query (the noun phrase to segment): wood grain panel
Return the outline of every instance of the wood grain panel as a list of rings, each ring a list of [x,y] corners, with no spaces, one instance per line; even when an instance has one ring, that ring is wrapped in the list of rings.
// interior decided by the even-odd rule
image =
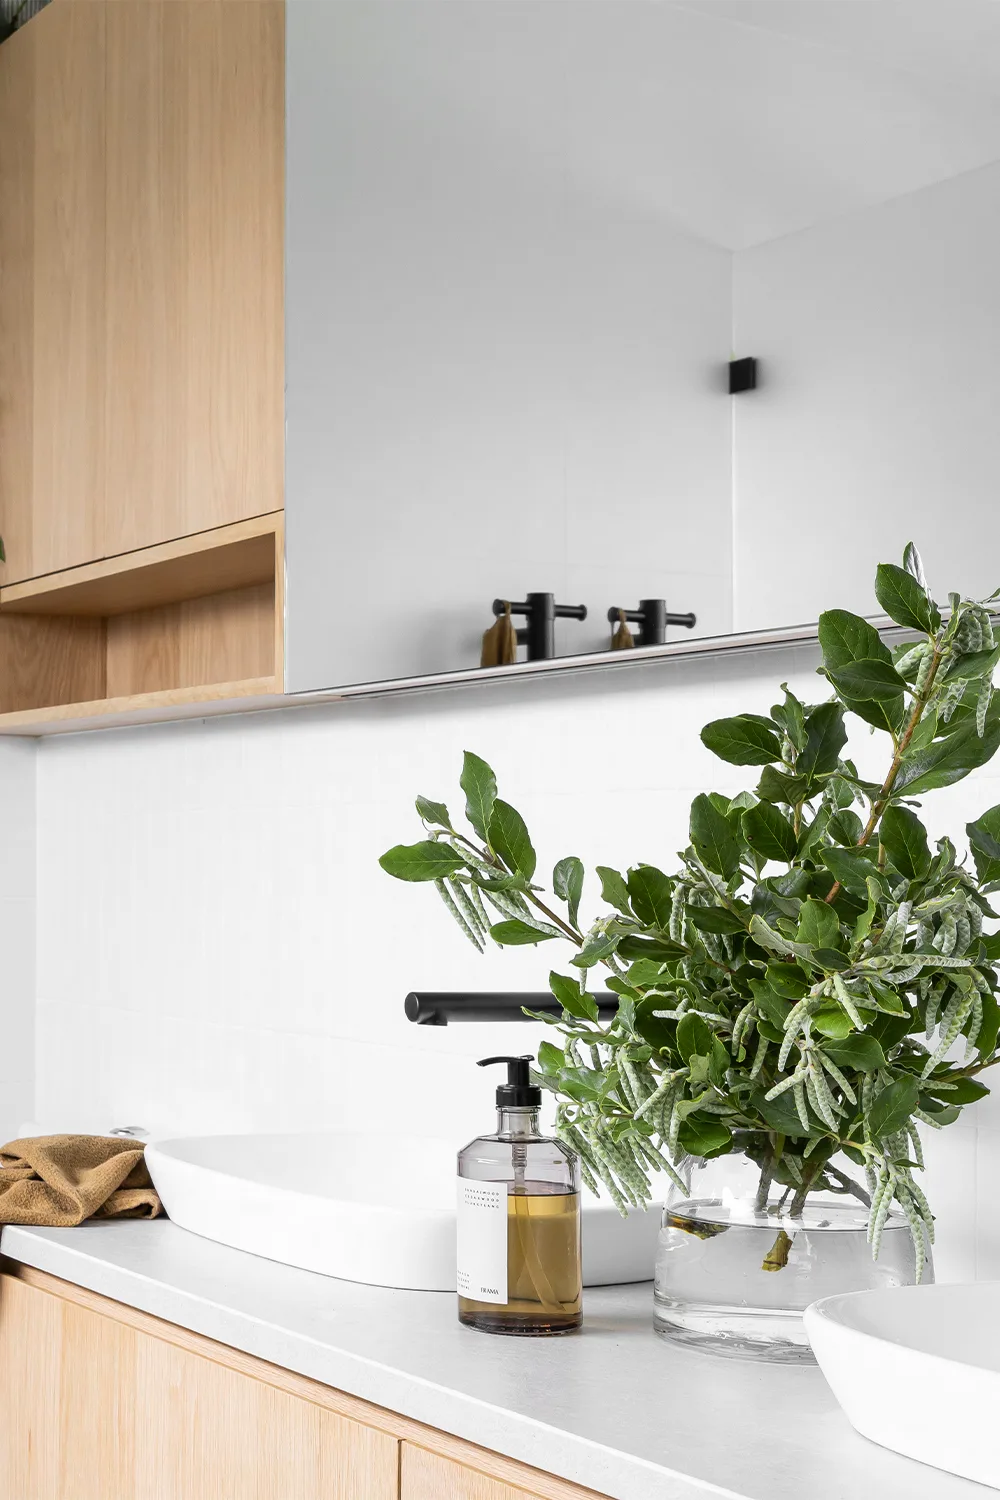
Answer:
[[[148,610],[114,616],[107,621],[107,697],[117,697],[272,676],[274,648],[274,584],[266,583]]]
[[[400,1500],[542,1500],[537,1492],[514,1487],[469,1467],[409,1443],[402,1444]],[[583,1492],[567,1486],[566,1496],[579,1495]]]
[[[90,701],[106,694],[105,632],[104,621],[69,617],[17,617],[0,617],[0,713],[44,709],[61,704]]]
[[[35,28],[25,27],[0,48],[0,535],[4,539],[7,561],[0,564],[0,583],[29,576],[32,571],[32,475],[34,222],[33,205]]]
[[[451,1460],[456,1465],[510,1487],[515,1495],[526,1495],[544,1500],[607,1500],[606,1496],[533,1468],[286,1369],[265,1362],[187,1329],[27,1266],[5,1263],[8,1274],[0,1278],[0,1287],[13,1275],[29,1286],[43,1290],[80,1308],[97,1311],[131,1328],[199,1357],[260,1379],[293,1396],[308,1401],[365,1427],[377,1429],[407,1444]],[[2,1334],[2,1300],[0,1296],[0,1330]],[[366,1493],[358,1488],[358,1500]]]
[[[1,588],[0,608],[6,613],[105,615],[154,606],[273,579],[283,559],[283,517],[281,512],[248,520]]]
[[[4,1419],[0,1426],[0,1478],[3,1495],[21,1500],[233,1500],[398,1500],[398,1443],[392,1436],[349,1420],[249,1375],[160,1339],[140,1329],[5,1275],[0,1281],[0,1366]]]
[[[105,4],[100,0],[56,0],[30,22],[35,39],[34,283],[33,494],[32,576],[76,565],[103,555],[105,474]]]
[[[108,496],[106,552],[119,553],[279,508],[283,502],[283,426],[284,9],[279,0],[119,0],[108,8],[107,255]]]

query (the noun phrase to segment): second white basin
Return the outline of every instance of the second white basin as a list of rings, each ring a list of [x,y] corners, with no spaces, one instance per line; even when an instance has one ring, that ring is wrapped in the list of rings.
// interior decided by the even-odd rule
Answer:
[[[145,1159],[169,1217],[179,1226],[221,1243],[291,1265],[348,1280],[396,1288],[455,1291],[455,1143],[438,1139],[333,1133],[323,1134],[209,1136],[151,1141]],[[583,1281],[590,1286],[651,1279],[661,1212],[658,1206],[623,1220],[612,1205],[583,1193]]]
[[[893,1288],[824,1298],[805,1310],[805,1327],[821,1368],[849,1420],[860,1433],[883,1446],[937,1468],[1000,1490],[1000,1438],[995,1425],[1000,1407],[1000,1283]]]

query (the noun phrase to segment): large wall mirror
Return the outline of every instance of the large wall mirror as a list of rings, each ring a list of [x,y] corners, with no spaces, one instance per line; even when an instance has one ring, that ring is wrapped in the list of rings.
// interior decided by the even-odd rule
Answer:
[[[1000,582],[1000,6],[987,0],[317,0],[288,6],[287,337],[289,689],[293,691],[476,670],[495,601],[549,595],[560,608],[548,644],[561,661],[609,649],[609,610],[664,600],[668,643],[803,625],[834,602],[870,614],[872,567],[915,539],[932,577],[988,592]],[[756,360],[757,388],[729,394],[732,360]]]

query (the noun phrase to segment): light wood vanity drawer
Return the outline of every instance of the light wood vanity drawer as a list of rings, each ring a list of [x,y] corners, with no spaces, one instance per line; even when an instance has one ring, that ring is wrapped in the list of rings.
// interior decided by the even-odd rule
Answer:
[[[5,1275],[0,1280],[0,1388],[4,1413],[0,1422],[0,1495],[15,1500],[361,1500],[395,1500],[398,1493],[398,1442],[395,1437],[345,1418],[253,1376]]]
[[[471,1467],[404,1440],[401,1451],[400,1500],[602,1500],[593,1492],[552,1476],[538,1474],[536,1478],[528,1479],[534,1471],[522,1470],[528,1482],[539,1487],[525,1488],[490,1474],[486,1468]],[[484,1453],[487,1466],[509,1474],[512,1466],[507,1460],[498,1460],[495,1467]]]

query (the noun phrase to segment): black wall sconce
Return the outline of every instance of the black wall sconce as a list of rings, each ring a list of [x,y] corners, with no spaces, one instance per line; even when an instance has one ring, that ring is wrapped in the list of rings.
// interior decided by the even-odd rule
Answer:
[[[609,608],[607,615],[609,623],[619,623],[623,620],[640,625],[635,645],[640,647],[665,644],[667,625],[679,626],[690,629],[696,625],[696,617],[694,613],[681,614],[668,612],[665,599],[642,599],[637,609]]]
[[[567,605],[557,604],[553,593],[529,593],[524,601],[515,602],[495,598],[492,608],[494,616],[498,618],[505,614],[509,606],[510,614],[526,617],[527,626],[516,630],[518,644],[527,646],[527,660],[532,661],[554,658],[555,654],[555,640],[554,623],[557,618],[568,618],[583,621],[588,617],[586,605]]]

